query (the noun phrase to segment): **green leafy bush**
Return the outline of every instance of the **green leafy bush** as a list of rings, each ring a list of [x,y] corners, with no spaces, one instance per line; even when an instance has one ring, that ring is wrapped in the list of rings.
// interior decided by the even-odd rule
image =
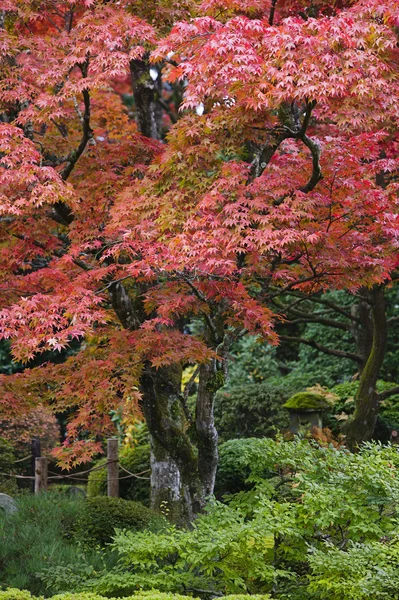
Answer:
[[[119,498],[101,497],[87,498],[82,505],[79,518],[76,525],[76,532],[75,536],[78,541],[84,545],[93,547],[102,546],[112,541],[115,528],[133,530],[141,530],[146,528],[159,529],[164,525],[164,519],[159,515],[142,504],[134,501],[130,501]]]
[[[132,473],[141,475],[137,477],[128,478],[120,480],[120,497],[129,500],[134,500],[142,503],[148,507],[150,503],[150,483],[149,479],[150,461],[150,447],[148,441],[144,439],[145,443],[132,447],[125,447],[121,449],[119,456],[120,465]],[[92,471],[89,476],[87,492],[89,497],[102,496],[106,496],[107,492],[107,473],[105,468],[100,470]],[[119,473],[119,477],[124,477],[128,474],[120,468]],[[96,466],[107,463],[105,458],[96,463]]]
[[[231,439],[252,437],[275,436],[278,431],[288,427],[289,421],[288,411],[282,407],[292,394],[291,390],[286,388],[282,385],[273,385],[265,383],[256,383],[230,388],[226,390],[221,390],[217,393],[215,403],[215,423],[221,442]]]
[[[273,598],[288,600],[363,600],[370,598],[397,600],[399,596],[399,576],[397,520],[399,515],[399,457],[396,448],[372,444],[365,445],[358,454],[330,447],[324,448],[306,440],[285,441],[268,439],[255,439],[243,447],[237,459],[237,469],[249,469],[249,483],[254,487],[232,496],[228,504],[211,503],[207,512],[196,520],[191,530],[179,530],[172,526],[159,533],[118,531],[113,545],[120,557],[115,568],[86,583],[86,589],[109,596],[127,595],[139,588],[147,589],[156,588],[166,592],[183,592],[188,589],[207,590],[209,594],[269,594]]]
[[[59,591],[57,587],[50,588],[42,581],[40,574],[45,568],[52,570],[63,564],[69,564],[71,571],[86,569],[85,579],[87,576],[87,568],[100,569],[104,568],[104,558],[94,551],[84,551],[73,541],[73,533],[83,505],[83,499],[70,498],[63,494],[49,492],[40,496],[24,495],[17,498],[18,511],[12,514],[0,513],[0,585],[27,589],[34,594],[42,594],[46,591],[52,593]]]
[[[250,489],[253,485],[248,480],[251,470],[249,465],[241,460],[243,455],[254,442],[255,438],[245,438],[241,439],[233,439],[223,443],[219,447],[219,461],[215,486],[215,495],[219,500],[226,494],[234,494],[241,491]]]
[[[0,591],[0,600],[30,600],[33,598],[32,597],[29,591],[16,589],[11,589],[11,588],[4,591]]]

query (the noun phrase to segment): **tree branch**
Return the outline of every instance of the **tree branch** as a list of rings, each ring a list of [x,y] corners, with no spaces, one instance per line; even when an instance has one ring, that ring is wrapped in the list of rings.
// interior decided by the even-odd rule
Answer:
[[[279,335],[280,339],[284,341],[295,342],[307,345],[316,349],[326,354],[338,357],[352,360],[358,363],[358,364],[362,364],[363,360],[362,357],[354,353],[344,351],[326,347],[313,340],[308,340],[304,338],[291,336]]]
[[[89,141],[93,137],[93,132],[90,125],[90,94],[88,89],[84,89],[82,92],[84,104],[84,112],[82,116],[82,137],[79,146],[73,151],[69,155],[67,159],[67,164],[61,172],[61,176],[65,180],[69,177],[76,163],[84,151]],[[84,78],[87,76],[88,60],[84,65],[80,67]]]
[[[277,0],[272,0],[268,23],[269,23],[269,26],[273,26],[274,22],[275,10],[277,2]]]
[[[384,400],[389,397],[393,395],[399,394],[399,386],[396,386],[388,390],[386,390],[380,393],[378,393],[378,396],[380,401]]]
[[[193,291],[197,298],[208,305],[207,299],[196,287],[188,277],[184,276],[182,277],[187,284]],[[218,343],[219,339],[218,337],[216,328],[209,314],[204,311],[204,317],[214,339],[215,343]]]
[[[314,322],[319,323],[326,326],[332,327],[346,331],[350,331],[351,327],[350,323],[346,323],[325,317],[323,315],[316,313],[308,313],[304,312],[288,307],[287,311],[298,317],[298,319],[288,321],[292,324],[304,322]]]
[[[309,149],[311,153],[312,157],[312,173],[310,178],[306,185],[305,185],[298,189],[304,193],[307,193],[311,191],[315,188],[317,184],[323,177],[321,170],[320,164],[320,160],[321,150],[319,143],[315,141],[310,138],[305,134],[300,137],[303,142]]]
[[[303,296],[300,292],[290,291],[289,295],[306,300],[320,304],[328,307],[339,314],[340,314],[348,319],[361,325],[362,323],[360,319],[348,312],[344,309],[338,305],[328,300],[315,297],[316,296]]]

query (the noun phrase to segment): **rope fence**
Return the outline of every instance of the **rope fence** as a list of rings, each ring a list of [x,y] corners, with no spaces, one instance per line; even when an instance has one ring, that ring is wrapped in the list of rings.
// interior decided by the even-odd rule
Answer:
[[[118,454],[118,440],[114,438],[109,438],[107,445],[107,460],[102,464],[76,473],[68,474],[59,474],[48,470],[48,460],[46,457],[30,455],[15,461],[15,463],[20,463],[29,460],[34,461],[34,475],[22,475],[15,473],[6,473],[0,472],[0,476],[5,477],[9,477],[24,480],[31,480],[34,484],[34,490],[36,494],[43,491],[47,490],[49,481],[62,480],[82,481],[87,483],[88,479],[80,476],[103,469],[107,469],[107,488],[108,496],[119,497],[119,481],[134,478],[145,480],[150,480],[150,476],[144,476],[151,471],[148,469],[137,473],[133,473],[120,464]],[[128,474],[119,477],[119,469]],[[103,481],[102,477],[93,480],[96,481]]]

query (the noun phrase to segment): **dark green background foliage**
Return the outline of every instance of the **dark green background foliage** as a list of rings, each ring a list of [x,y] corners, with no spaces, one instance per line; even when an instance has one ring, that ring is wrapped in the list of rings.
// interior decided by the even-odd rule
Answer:
[[[274,385],[267,383],[258,383],[238,386],[220,390],[217,394],[215,402],[215,423],[221,441],[244,437],[252,437],[273,436],[280,430],[288,427],[289,422],[288,411],[282,407],[291,395],[290,390],[281,385]]]
[[[348,416],[353,414],[355,407],[355,398],[359,383],[357,380],[342,383],[331,388],[331,392],[335,394],[338,398],[326,415],[326,423],[335,433],[339,433],[340,425]],[[391,436],[391,431],[395,429],[399,430],[399,395],[395,394],[382,401],[380,407],[380,411],[374,436],[378,440],[385,442],[389,441]],[[377,383],[377,392],[382,392],[396,386],[397,384],[380,380]]]

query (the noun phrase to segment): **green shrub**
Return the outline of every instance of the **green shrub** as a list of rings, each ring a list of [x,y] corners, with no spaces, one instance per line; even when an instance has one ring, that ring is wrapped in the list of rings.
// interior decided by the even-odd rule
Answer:
[[[215,485],[215,495],[219,500],[226,494],[233,494],[251,488],[252,484],[248,483],[247,480],[251,471],[250,466],[243,458],[253,443],[256,443],[256,438],[233,439],[219,445],[219,461]]]
[[[272,597],[268,594],[255,594],[251,595],[245,594],[232,594],[227,596],[223,596],[220,600],[268,600]]]
[[[273,385],[265,383],[243,385],[225,390],[221,390],[216,394],[215,405],[215,423],[221,441],[239,438],[275,436],[276,432],[288,427],[289,423],[288,411],[282,407],[292,394],[291,390],[281,385]]]
[[[239,594],[268,595],[286,600],[365,600],[371,598],[399,600],[399,538],[397,532],[397,522],[399,515],[399,457],[396,448],[372,444],[365,445],[356,455],[345,450],[319,446],[313,441],[295,439],[291,441],[252,439],[251,444],[243,447],[237,468],[248,467],[252,489],[233,495],[228,504],[216,502],[210,504],[206,513],[198,517],[190,530],[179,530],[172,526],[159,533],[118,531],[113,546],[119,554],[118,566],[86,584],[92,590],[107,596],[129,595],[138,588],[155,588],[168,592],[183,592],[190,588],[224,595]]]
[[[142,503],[148,507],[150,503],[150,487],[149,474],[150,464],[150,447],[148,442],[134,447],[125,447],[121,449],[119,456],[120,463],[122,467],[135,474],[142,473],[139,479],[135,477],[120,480],[120,497],[129,500],[134,500]],[[103,469],[91,472],[89,476],[87,489],[88,497],[106,496],[107,492],[107,473],[105,467]],[[123,477],[128,476],[126,472],[121,469],[119,471],[119,477]],[[96,463],[96,466],[101,465],[106,463],[106,459],[102,459]]]
[[[191,596],[159,592],[155,589],[150,591],[140,591],[131,596],[126,597],[125,600],[200,600]],[[75,593],[64,593],[55,595],[47,600],[106,600],[103,596],[90,592],[79,592]],[[11,589],[4,591],[0,591],[0,600],[37,600],[27,590]],[[248,596],[229,597],[229,600],[246,600]],[[254,600],[266,600],[267,596],[254,597]]]
[[[198,600],[198,598],[176,594],[160,592],[153,590],[151,591],[140,591],[131,596],[125,597],[125,600]],[[77,593],[65,593],[54,596],[48,600],[105,600],[103,596],[89,592],[79,592]],[[16,589],[9,589],[5,591],[0,591],[0,600],[35,600],[28,591]],[[268,595],[256,595],[250,596],[242,594],[243,595],[231,595],[220,598],[220,600],[267,600],[271,597]]]
[[[78,592],[76,593],[66,593],[58,594],[54,596],[48,600],[103,600],[103,597],[97,594],[89,592]]]
[[[134,501],[130,501],[119,498],[100,497],[89,498],[84,501],[76,528],[76,539],[84,545],[93,547],[102,546],[112,541],[112,537],[116,528],[121,529],[127,529],[131,531],[142,530],[146,528],[156,529],[162,527],[165,521],[162,517],[142,504]]]
[[[69,498],[63,494],[49,492],[40,496],[24,495],[17,498],[18,511],[14,513],[0,513],[0,586],[7,587],[24,588],[35,594],[42,594],[47,591],[51,593],[59,591],[59,587],[49,587],[41,580],[40,573],[45,569],[56,570],[59,565],[68,564],[72,570],[92,567],[97,569],[103,568],[104,560],[95,551],[85,552],[73,541],[74,528],[83,506],[83,499]]]

